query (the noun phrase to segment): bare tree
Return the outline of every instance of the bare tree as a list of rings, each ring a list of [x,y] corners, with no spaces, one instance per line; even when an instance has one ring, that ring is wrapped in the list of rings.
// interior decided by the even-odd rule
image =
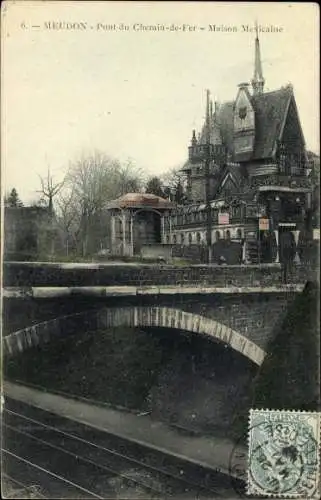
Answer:
[[[41,190],[38,191],[44,199],[48,199],[48,204],[49,214],[52,215],[53,213],[53,202],[54,198],[59,192],[63,188],[64,181],[60,182],[54,182],[54,179],[50,172],[49,166],[45,177],[39,175],[41,186]]]
[[[89,238],[94,248],[98,243],[107,233],[109,228],[104,216],[104,208],[107,202],[120,196],[128,192],[135,192],[139,190],[142,184],[143,174],[130,160],[123,164],[101,152],[95,151],[88,155],[83,155],[70,165],[65,181],[64,188],[71,193],[73,198],[72,207],[76,214],[73,220],[78,220],[78,228],[75,233],[83,255],[88,254],[88,248]]]
[[[142,169],[138,168],[130,159],[125,163],[119,163],[117,168],[116,175],[116,186],[117,195],[115,191],[115,197],[131,192],[139,192],[143,187],[144,183],[145,175]]]
[[[58,226],[62,234],[62,237],[67,256],[69,255],[70,245],[74,249],[77,245],[77,236],[79,228],[79,214],[77,208],[75,204],[76,202],[73,190],[65,190],[58,193],[56,204],[57,210],[57,220]]]

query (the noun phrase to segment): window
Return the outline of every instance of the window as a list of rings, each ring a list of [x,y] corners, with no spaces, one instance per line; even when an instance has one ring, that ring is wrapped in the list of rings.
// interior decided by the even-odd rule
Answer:
[[[232,211],[232,216],[236,218],[239,218],[240,216],[240,207],[238,206],[233,206]]]
[[[176,244],[177,242],[177,238],[175,234],[173,236],[173,244]]]
[[[216,223],[218,222],[216,222],[217,220],[217,209],[213,209],[212,207],[211,212],[211,217],[213,222]]]
[[[230,240],[231,236],[230,230],[226,230],[225,234],[225,238],[226,240]]]
[[[220,233],[221,232],[217,231],[215,233],[215,241],[221,240],[220,239]]]
[[[281,174],[284,173],[282,174],[286,173],[286,164],[287,162],[285,145],[281,143],[279,147],[279,169]]]
[[[166,235],[166,243],[169,244],[170,242],[170,236],[168,235]]]
[[[184,242],[185,239],[184,236],[183,232],[180,236],[181,243],[183,246]]]
[[[189,243],[191,246],[192,242],[192,235],[193,234],[189,233],[188,238]]]
[[[198,231],[196,234],[196,240],[199,245],[201,241],[201,235]]]
[[[241,229],[237,229],[236,234],[236,238],[238,239],[242,239],[242,231]]]

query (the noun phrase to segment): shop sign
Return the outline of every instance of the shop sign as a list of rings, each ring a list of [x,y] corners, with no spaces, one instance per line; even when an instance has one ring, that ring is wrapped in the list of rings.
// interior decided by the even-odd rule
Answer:
[[[225,225],[229,224],[229,213],[219,213],[218,216],[218,224],[221,225]]]
[[[261,217],[259,220],[259,230],[264,231],[270,230],[269,229],[269,219],[265,217]]]

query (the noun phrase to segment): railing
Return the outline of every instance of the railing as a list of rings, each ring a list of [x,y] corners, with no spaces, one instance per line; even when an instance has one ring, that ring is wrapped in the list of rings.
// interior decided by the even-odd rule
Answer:
[[[197,162],[195,161],[203,162],[208,154],[208,144],[197,144],[189,147],[188,149],[189,155],[189,160]],[[214,146],[213,144],[209,144],[210,148],[209,154],[211,159],[215,159],[219,162],[225,160],[226,156],[226,151],[224,146],[218,145]]]
[[[285,175],[279,174],[281,175],[273,174],[275,175],[270,175],[254,177],[251,180],[251,186],[254,187],[273,186],[277,186],[295,188],[310,188],[311,186],[310,180],[303,176],[296,176],[294,177],[290,175]]]

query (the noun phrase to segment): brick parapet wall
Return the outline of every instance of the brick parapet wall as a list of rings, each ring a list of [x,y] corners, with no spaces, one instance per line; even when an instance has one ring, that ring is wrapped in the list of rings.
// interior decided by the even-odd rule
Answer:
[[[17,263],[5,263],[3,267],[3,287],[83,286],[107,286],[126,285],[131,286],[166,285],[186,285],[191,284],[225,286],[268,286],[280,284],[284,279],[284,274],[280,265],[225,266],[187,266],[181,267],[175,266],[145,265],[109,265],[97,264],[82,267],[63,264]],[[306,283],[308,274],[307,269],[298,267],[287,274],[288,281],[292,283]]]
[[[190,300],[187,298],[178,306],[184,310],[203,315],[207,317],[222,323],[247,337],[265,351],[277,328],[282,322],[286,315],[289,307],[299,293],[293,292],[279,294],[276,293],[268,294],[263,293],[246,295],[242,294],[238,294],[227,296],[214,295],[210,297],[204,297],[200,296],[198,300]]]

